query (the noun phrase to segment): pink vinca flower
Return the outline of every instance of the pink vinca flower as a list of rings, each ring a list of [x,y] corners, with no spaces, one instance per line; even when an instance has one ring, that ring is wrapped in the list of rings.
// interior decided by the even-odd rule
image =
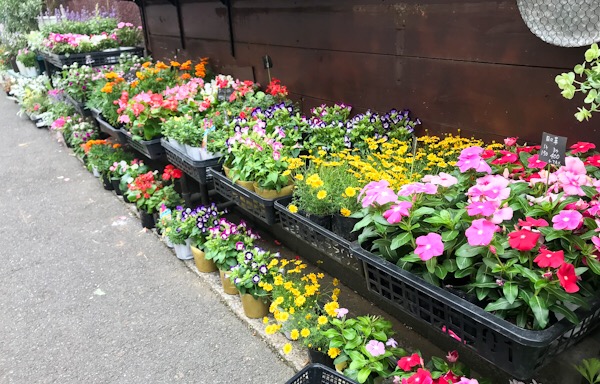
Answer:
[[[362,198],[361,202],[363,208],[369,207],[375,203],[382,205],[392,202],[396,202],[398,198],[394,191],[389,187],[389,182],[382,180],[378,182],[371,182],[366,185],[361,191],[359,195],[359,199]]]
[[[581,213],[577,211],[573,210],[563,210],[552,218],[553,228],[559,230],[573,230],[577,229],[582,222],[583,217]]]
[[[376,357],[384,354],[385,352],[385,347],[384,343],[376,340],[371,340],[365,345],[365,349],[374,357]]]
[[[492,171],[490,167],[481,156],[483,152],[483,148],[475,146],[462,150],[460,155],[456,164],[459,168],[461,172],[465,172],[468,170],[473,169],[478,172],[492,173]]]
[[[442,255],[444,251],[444,246],[442,238],[439,234],[435,233],[429,233],[428,235],[422,236],[417,237],[415,241],[417,246],[414,252],[424,261],[431,259],[432,257],[436,257]]]
[[[494,223],[495,224],[500,224],[505,221],[510,220],[512,219],[513,215],[513,209],[509,207],[507,207],[496,210],[490,219],[490,221]]]
[[[469,245],[474,246],[484,246],[488,245],[491,241],[498,227],[497,225],[486,219],[478,219],[473,221],[471,225],[465,232]]]
[[[398,193],[399,196],[409,196],[421,193],[428,194],[432,195],[437,193],[437,186],[433,184],[427,183],[420,183],[416,182],[414,183],[406,184],[401,187]]]
[[[477,215],[486,216],[490,216],[496,212],[497,204],[492,201],[478,201],[470,203],[467,207],[467,212],[469,216],[479,216]]]
[[[437,175],[428,175],[424,176],[422,180],[423,182],[441,186],[447,188],[448,188],[458,183],[458,179],[452,175],[442,172]]]
[[[396,204],[391,206],[388,210],[383,213],[383,217],[391,224],[396,224],[400,222],[403,217],[409,216],[409,211],[412,207],[412,203],[407,201],[401,201]]]

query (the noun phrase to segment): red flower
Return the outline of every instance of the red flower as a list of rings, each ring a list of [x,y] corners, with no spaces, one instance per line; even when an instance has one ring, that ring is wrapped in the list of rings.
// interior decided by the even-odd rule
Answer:
[[[546,267],[556,268],[560,267],[564,262],[564,251],[561,250],[557,251],[551,251],[546,248],[541,248],[538,256],[534,260],[535,264],[536,262],[540,268],[548,268]]]
[[[505,145],[509,147],[513,146],[517,143],[518,137],[508,137],[504,139],[504,141]]]
[[[589,165],[597,167],[600,167],[600,155],[595,155],[587,158],[584,162],[585,165]]]
[[[412,368],[420,364],[421,362],[421,358],[418,354],[414,353],[413,355],[407,357],[403,357],[399,360],[397,364],[399,368],[406,372],[410,371]]]
[[[540,236],[540,233],[530,231],[525,229],[520,229],[522,230],[512,232],[508,234],[509,238],[509,244],[511,247],[520,251],[529,251],[535,247]]]
[[[527,159],[528,164],[528,168],[538,169],[542,169],[546,167],[547,163],[540,160],[539,161],[539,156],[540,155],[537,154],[533,155]]]
[[[168,164],[165,168],[162,175],[162,179],[166,181],[171,180],[177,179],[181,178],[182,174],[182,171],[176,168],[172,165]]]
[[[573,265],[568,263],[564,263],[558,270],[557,273],[559,279],[560,285],[564,288],[567,293],[574,293],[579,291],[579,288],[577,284],[577,277],[575,273],[575,269]]]
[[[485,150],[484,150],[480,156],[484,159],[486,159],[494,157],[496,154],[495,150],[487,149]]]
[[[518,225],[525,229],[529,229],[532,227],[545,227],[549,225],[547,221],[543,219],[535,219],[531,217],[526,217],[525,220],[518,219]]]
[[[492,161],[492,164],[501,164],[514,163],[518,161],[518,157],[515,153],[503,150],[502,150],[500,151],[499,151],[502,156]]]
[[[448,372],[440,377],[440,379],[444,379],[447,383],[452,382],[452,383],[456,383],[460,381],[460,377],[455,374],[450,370]],[[440,384],[444,383],[441,381],[440,381]]]
[[[517,150],[518,153],[523,152],[531,153],[531,152],[535,150],[539,150],[540,148],[540,146],[525,146],[523,147],[518,147]]]
[[[580,153],[584,153],[592,149],[596,148],[595,144],[587,142],[578,142],[570,147],[572,155],[573,154]]]
[[[287,96],[288,92],[287,87],[281,85],[281,81],[273,77],[271,83],[267,86],[266,93],[267,93],[273,96]]]
[[[451,351],[450,350],[446,356],[447,361],[451,363],[455,363],[458,360],[459,356],[458,352],[455,350]]]
[[[403,379],[403,383],[409,384],[433,384],[433,380],[430,372],[421,368],[419,368],[415,374],[414,374],[409,378],[405,381]]]

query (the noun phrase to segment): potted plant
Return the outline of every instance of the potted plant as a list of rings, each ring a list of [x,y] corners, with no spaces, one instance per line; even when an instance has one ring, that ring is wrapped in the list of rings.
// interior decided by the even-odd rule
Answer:
[[[214,261],[220,272],[221,279],[225,293],[232,294],[237,294],[238,292],[234,285],[230,283],[229,276],[231,269],[237,265],[237,257],[239,253],[243,253],[252,247],[255,239],[259,238],[257,234],[250,230],[245,222],[241,220],[240,224],[235,224],[222,217],[216,226],[209,229],[209,234],[204,244],[205,259]]]
[[[238,264],[232,268],[229,277],[240,293],[244,311],[247,317],[252,318],[262,318],[268,314],[269,302],[270,295],[269,290],[273,285],[273,273],[278,271],[277,265],[278,261],[277,256],[257,247],[241,252],[237,254],[237,260]]]
[[[113,144],[108,141],[106,143],[92,146],[87,153],[88,167],[92,168],[94,173],[97,173],[102,179],[104,188],[107,190],[112,190],[113,188],[109,177],[110,169],[115,159],[122,156],[123,152],[120,148],[120,144]]]
[[[28,77],[38,77],[37,56],[35,52],[27,48],[22,48],[24,49],[19,50],[17,56],[17,64],[19,67],[19,72]]]
[[[201,272],[207,273],[217,271],[218,269],[214,262],[214,261],[206,259],[204,251],[204,244],[207,240],[209,235],[209,229],[218,226],[221,215],[217,208],[216,204],[213,203],[209,206],[202,206],[198,207],[191,213],[195,218],[196,222],[190,237],[191,241],[191,247],[197,269]]]
[[[180,260],[188,260],[193,258],[191,247],[191,237],[196,225],[196,219],[190,208],[185,208],[178,206],[165,218],[160,218],[156,226],[163,231],[163,233],[174,247],[176,255]],[[166,208],[166,205],[163,203],[162,207]]]

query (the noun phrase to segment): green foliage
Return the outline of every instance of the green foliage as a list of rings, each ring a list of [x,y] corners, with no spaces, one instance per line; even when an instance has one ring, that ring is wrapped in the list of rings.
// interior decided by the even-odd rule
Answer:
[[[588,382],[588,383],[593,384],[600,383],[600,359],[596,358],[589,358],[582,361],[580,365],[576,365],[575,367],[578,371]]]
[[[4,26],[6,32],[13,33],[17,32],[26,34],[33,30],[37,29],[37,18],[40,14],[42,10],[42,0],[0,0],[0,21]]]

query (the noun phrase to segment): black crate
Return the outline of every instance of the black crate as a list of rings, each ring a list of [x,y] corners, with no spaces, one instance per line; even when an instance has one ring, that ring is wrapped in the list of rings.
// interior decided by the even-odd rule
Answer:
[[[210,172],[213,177],[214,186],[217,193],[228,200],[233,202],[241,208],[253,216],[270,225],[276,223],[277,219],[274,205],[276,201],[264,199],[252,192],[234,183],[230,180],[222,173],[210,167]]]
[[[346,377],[330,368],[320,364],[310,364],[305,367],[294,376],[293,378],[286,382],[286,384],[357,384],[356,382]]]
[[[144,53],[144,49],[140,47],[130,47],[128,48],[119,48],[101,51],[75,54],[68,54],[60,55],[52,53],[44,52],[41,54],[44,59],[56,67],[61,68],[66,65],[69,66],[75,63],[82,65],[86,65],[94,67],[100,66],[118,64],[121,53],[128,53],[142,57]]]
[[[299,214],[292,213],[287,209],[287,205],[291,202],[291,196],[277,200],[275,203],[275,208],[278,214],[280,223],[283,229],[309,244],[316,249],[333,259],[340,264],[363,275],[363,268],[362,261],[354,256],[350,250],[350,242],[334,233],[314,223],[307,218]]]
[[[185,173],[197,181],[201,184],[207,184],[208,177],[207,172],[207,168],[218,169],[221,161],[220,157],[212,159],[196,161],[192,159],[186,154],[181,152],[170,144],[165,138],[161,139],[161,144],[165,151],[168,161],[180,169]]]
[[[120,128],[116,128],[111,125],[99,116],[95,118],[99,126],[100,131],[105,133],[112,137],[115,141],[121,144],[127,144],[126,138]]]
[[[99,109],[93,108],[89,108],[90,113],[93,118],[98,119],[100,116],[101,118],[101,111]]]
[[[77,113],[84,117],[91,116],[92,116],[90,111],[83,103],[79,102],[74,99],[69,95],[65,93],[65,100],[74,107]]]
[[[352,253],[364,262],[367,288],[382,298],[396,309],[430,325],[436,330],[474,350],[483,358],[521,380],[531,379],[537,369],[580,340],[598,325],[600,317],[600,300],[595,300],[589,311],[577,310],[581,322],[575,325],[564,319],[544,330],[526,330],[496,316],[444,289],[431,285],[422,279],[367,251],[356,243],[352,243],[350,248]]]
[[[161,139],[159,138],[154,139],[150,140],[134,140],[131,133],[121,127],[121,131],[124,136],[127,143],[130,147],[134,149],[148,158],[152,160],[159,159],[164,156],[164,149],[161,144]]]

